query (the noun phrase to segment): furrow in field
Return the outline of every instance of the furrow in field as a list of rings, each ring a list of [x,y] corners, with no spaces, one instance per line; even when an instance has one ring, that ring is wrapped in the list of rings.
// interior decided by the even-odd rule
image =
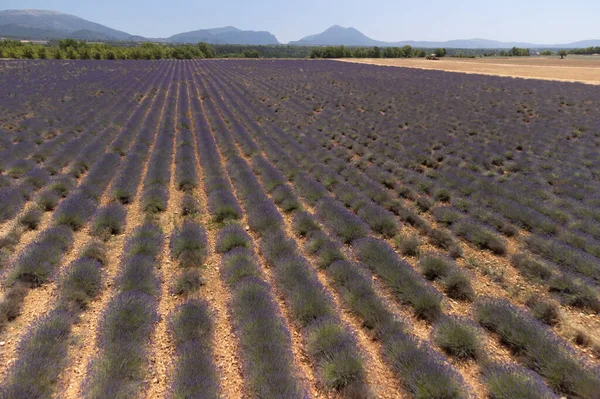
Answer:
[[[140,196],[136,195],[133,202],[127,205],[127,217],[123,233],[110,239],[107,243],[107,265],[103,282],[103,288],[97,299],[91,302],[78,323],[73,326],[72,336],[76,337],[75,343],[70,349],[70,363],[61,376],[59,383],[60,390],[57,397],[74,398],[82,397],[84,393],[84,385],[91,360],[98,355],[97,330],[102,315],[107,305],[115,297],[115,281],[121,271],[120,267],[123,260],[123,252],[125,241],[135,229],[142,224],[144,216],[141,210]],[[158,130],[158,126],[146,126],[151,132],[152,139],[142,171],[140,181],[143,181],[156,140]],[[166,93],[163,99],[159,101],[160,95],[155,98],[152,109],[148,112],[156,112],[162,115],[169,95],[168,89],[164,89]],[[171,64],[164,73],[172,76],[173,68]],[[139,184],[135,191],[141,191],[141,184]],[[146,123],[150,115],[146,115]]]
[[[298,378],[306,388],[310,397],[318,398],[322,396],[316,386],[316,379],[310,366],[310,362],[304,350],[300,333],[291,321],[290,312],[284,303],[282,294],[273,282],[272,272],[265,266],[267,262],[261,254],[256,254],[261,268],[261,277],[271,288],[270,290],[278,308],[278,312],[283,318],[285,330],[290,331],[291,349],[293,353],[294,361],[297,367]],[[259,248],[259,235],[249,230],[247,218],[245,213],[240,221],[252,238],[254,248]],[[214,122],[209,116],[208,120],[211,125],[211,132],[205,132],[215,138],[221,133],[215,130]],[[222,153],[222,149],[218,145],[219,157],[224,165],[226,157]],[[199,87],[199,91],[202,95],[205,91],[203,83],[197,80]],[[204,98],[202,101],[204,112],[206,116],[205,102],[213,102],[208,98]],[[225,175],[231,186],[233,186],[230,177]],[[220,129],[225,128],[223,123]],[[252,394],[247,390],[247,395]],[[220,118],[217,114],[215,117]],[[248,376],[243,374],[245,378]]]
[[[206,299],[213,309],[214,327],[212,346],[219,373],[221,397],[234,399],[242,397],[244,383],[241,372],[241,365],[239,357],[238,340],[234,333],[229,306],[231,302],[231,293],[225,286],[220,276],[220,267],[223,256],[216,251],[216,244],[220,225],[213,220],[210,214],[205,175],[201,161],[207,162],[200,155],[200,144],[198,136],[207,133],[200,131],[208,125],[203,114],[196,80],[192,77],[189,93],[191,107],[189,117],[192,122],[196,153],[196,165],[200,186],[194,191],[194,197],[198,199],[200,211],[198,219],[206,227],[208,246],[208,254],[206,262],[206,268],[203,272],[204,284],[197,296]],[[194,64],[192,64],[192,73],[194,73]]]
[[[11,328],[4,334],[2,338],[6,343],[2,352],[3,366],[0,370],[3,376],[9,371],[8,367],[13,363],[17,356],[16,352],[20,341],[27,329],[36,319],[50,308],[56,299],[57,284],[54,278],[64,273],[67,268],[78,256],[80,251],[84,246],[87,241],[87,236],[89,228],[89,221],[87,221],[73,235],[72,243],[69,250],[61,257],[60,263],[48,277],[51,279],[39,288],[30,290],[24,298],[21,316],[16,319],[21,323],[18,330]],[[110,183],[105,181],[103,192]],[[82,184],[88,183],[87,179],[83,177]],[[108,175],[109,181],[113,178]],[[101,191],[98,195],[102,195]],[[98,206],[90,204],[90,206]]]

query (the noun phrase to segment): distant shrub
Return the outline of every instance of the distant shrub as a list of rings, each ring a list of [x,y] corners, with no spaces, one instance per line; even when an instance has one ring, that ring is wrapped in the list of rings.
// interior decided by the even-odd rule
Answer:
[[[319,365],[319,376],[322,383],[327,389],[339,390],[362,378],[364,373],[362,360],[359,353],[357,352],[351,337],[337,321],[333,320],[325,320],[312,327],[308,333],[307,342],[308,351],[313,358],[320,360]]]
[[[42,212],[37,208],[32,207],[25,212],[19,219],[18,223],[22,226],[29,230],[36,230],[40,224],[42,216]]]
[[[241,219],[242,215],[241,209],[236,199],[231,192],[224,190],[217,190],[211,192],[209,196],[209,208],[215,222],[220,223],[228,221]]]
[[[554,238],[534,235],[532,235],[526,238],[527,247],[532,251],[555,263],[565,270],[579,273],[584,276],[600,281],[600,268],[597,267],[598,262],[597,258],[569,245],[563,243]]]
[[[73,236],[71,230],[64,226],[60,226],[51,228],[42,233],[38,239],[26,247],[16,260],[11,272],[9,281],[22,281],[37,286],[47,282],[65,253],[71,247],[73,240]]]
[[[422,243],[416,235],[397,235],[394,240],[396,247],[401,254],[407,256],[417,256],[419,253],[419,248]]]
[[[174,284],[173,291],[175,295],[188,295],[197,291],[203,284],[204,286],[204,281],[200,275],[200,271],[192,269],[187,269],[182,271],[180,275],[177,278]]]
[[[398,184],[396,187],[396,191],[398,195],[404,198],[411,200],[415,200],[417,197],[417,195],[409,186],[403,185]]]
[[[458,300],[462,300],[471,301],[475,299],[476,294],[472,286],[470,278],[463,272],[458,270],[454,270],[444,277],[441,282],[447,295],[451,298]]]
[[[343,243],[349,243],[354,240],[359,238],[366,237],[368,233],[368,227],[355,215],[340,205],[330,198],[326,198],[319,202],[318,210],[319,216],[326,221],[329,228],[341,239]]]
[[[13,286],[7,289],[3,299],[0,303],[0,331],[3,331],[7,322],[15,319],[20,315],[25,297],[29,291],[28,286],[24,283],[20,282],[16,282]]]
[[[494,364],[490,364],[483,369],[483,377],[489,392],[490,397],[494,399],[512,399],[516,398],[523,399],[556,399],[557,396],[550,390],[538,376],[522,368],[505,366]]]
[[[436,344],[450,356],[460,359],[474,359],[480,357],[482,353],[482,349],[481,339],[476,327],[470,324],[468,320],[461,319],[450,317],[445,317],[436,323],[433,335],[433,339]]]
[[[419,263],[419,267],[422,273],[427,279],[432,280],[447,276],[451,272],[454,267],[453,263],[449,260],[439,256],[429,254],[420,258]]]
[[[97,213],[92,223],[91,234],[105,241],[107,241],[111,236],[123,233],[126,221],[126,211],[123,205],[120,203],[113,202],[101,208]]]
[[[66,275],[61,279],[60,290],[61,300],[66,303],[70,303],[75,304],[84,309],[90,301],[97,296],[101,288],[101,265],[97,260],[88,258],[80,258],[70,265]]]
[[[33,160],[25,159],[19,159],[9,164],[6,170],[6,174],[12,178],[17,179],[21,177],[34,168],[36,164]]]
[[[552,277],[553,273],[552,269],[548,266],[542,263],[530,258],[524,254],[520,253],[515,255],[511,258],[511,263],[520,271],[527,277],[535,280],[546,281]]]
[[[33,186],[35,190],[39,190],[42,188],[50,181],[50,177],[48,172],[42,169],[34,168],[25,174],[24,178],[24,182]]]
[[[192,195],[187,193],[182,197],[181,208],[181,212],[182,216],[189,216],[199,214],[201,211],[199,203],[197,199]]]
[[[25,199],[20,191],[14,187],[9,186],[9,187],[0,188],[0,203],[3,205],[0,208],[0,222],[8,220],[14,217],[22,208],[25,202]]]
[[[107,249],[105,244],[101,242],[96,240],[92,240],[83,248],[80,254],[80,257],[85,258],[90,258],[95,260],[99,262],[100,264],[105,265],[107,264]]]
[[[250,229],[260,234],[262,234],[266,232],[280,227],[283,223],[283,218],[273,203],[266,199],[254,201],[251,206],[247,208],[248,224]]]
[[[339,260],[343,260],[345,257],[343,253],[339,244],[334,242],[326,237],[324,237],[324,241],[316,253],[317,255],[316,266],[322,269],[327,268],[334,262]],[[310,239],[312,241],[316,238],[314,237]]]
[[[463,220],[452,227],[457,235],[464,238],[477,247],[483,249],[488,249],[498,255],[504,255],[506,252],[506,244],[504,240],[486,228],[470,221]]]
[[[75,180],[67,176],[62,176],[64,177],[59,177],[51,181],[48,186],[48,190],[56,192],[59,196],[65,198],[75,186],[76,184]]]
[[[47,190],[42,192],[37,196],[36,201],[41,210],[46,211],[51,211],[55,209],[59,202],[61,197],[55,191]]]
[[[565,274],[558,275],[549,281],[549,291],[556,293],[560,296],[562,302],[570,306],[581,308],[588,308],[596,312],[600,312],[600,300],[597,292],[593,288],[570,275],[565,273]]]
[[[185,220],[182,226],[176,229],[172,234],[170,242],[171,256],[175,259],[179,261],[180,266],[186,268],[195,266],[196,267],[203,266],[208,254],[206,231],[203,226],[195,222],[189,220]]]
[[[430,210],[434,204],[432,200],[431,200],[427,197],[421,197],[417,198],[416,205],[420,212],[426,212]]]
[[[144,254],[137,254],[127,258],[124,265],[125,267],[123,271],[117,280],[118,285],[122,291],[138,292],[153,296],[158,295],[158,287],[159,283],[157,278],[153,272],[156,267],[155,259],[148,255]]]
[[[436,229],[431,229],[428,233],[432,244],[442,249],[447,250],[451,257],[456,258],[462,256],[462,250],[452,235],[444,231]]]
[[[53,218],[56,224],[70,227],[73,231],[77,231],[84,227],[92,216],[96,208],[96,205],[93,201],[81,194],[74,194],[62,202],[55,212]]]
[[[234,248],[241,247],[245,247],[251,250],[252,244],[252,240],[248,233],[238,224],[231,224],[226,226],[220,231],[215,248],[217,252],[222,253],[228,252]]]
[[[317,201],[323,198],[328,196],[327,189],[320,183],[315,180],[311,177],[303,173],[300,173],[295,176],[294,182],[298,188],[299,194],[311,205],[316,205]]]
[[[299,201],[291,188],[287,185],[280,185],[274,189],[271,193],[274,203],[278,206],[285,212],[289,212],[297,210],[301,208],[301,205]]]
[[[451,194],[449,190],[442,188],[438,189],[434,192],[434,197],[436,201],[445,202],[449,202],[451,198]]]
[[[351,263],[346,260],[338,260],[330,265],[328,272],[334,282],[340,289],[343,298],[347,305],[354,314],[360,317],[365,327],[377,333],[381,333],[384,326],[393,322],[393,316],[378,297],[372,285],[372,281],[365,273],[361,273],[359,266]]]
[[[222,267],[222,275],[224,280],[228,285],[233,286],[247,278],[253,278],[251,277],[259,278],[260,276],[253,253],[247,248],[241,247],[232,249],[223,256]]]
[[[169,196],[168,189],[164,186],[157,184],[153,184],[144,190],[141,201],[142,205],[142,211],[153,214],[164,212],[166,209]]]
[[[398,373],[409,393],[418,398],[432,398],[463,399],[469,397],[469,393],[464,382],[457,372],[447,365],[446,361],[439,354],[435,353],[428,347],[419,345],[416,340],[405,333],[397,330],[388,332],[384,338],[385,342],[389,342],[384,351],[386,358],[393,366],[394,370]]]
[[[557,324],[560,320],[560,315],[558,306],[555,303],[532,296],[532,297],[527,300],[526,305],[531,311],[535,318],[546,324],[553,326]]]
[[[437,222],[442,224],[446,226],[450,226],[459,221],[463,216],[460,212],[449,206],[442,207],[437,207],[432,210],[433,215]]]
[[[189,191],[196,187],[198,178],[197,176],[196,165],[195,152],[191,145],[183,144],[178,147],[176,160],[175,181],[176,187],[180,190],[185,191]],[[189,132],[188,130],[183,132]]]
[[[294,215],[292,227],[296,235],[303,237],[309,237],[315,232],[320,230],[319,224],[314,217],[310,214],[306,212],[298,212]]]
[[[140,254],[150,256],[148,257],[156,258],[161,249],[162,233],[156,226],[150,223],[145,223],[145,224],[135,229],[125,245],[124,254],[127,256],[131,256]]]
[[[396,219],[396,216],[390,212],[379,206],[374,204],[365,204],[358,212],[358,216],[370,226],[373,231],[382,235],[385,237],[393,237],[398,232],[400,227]]]

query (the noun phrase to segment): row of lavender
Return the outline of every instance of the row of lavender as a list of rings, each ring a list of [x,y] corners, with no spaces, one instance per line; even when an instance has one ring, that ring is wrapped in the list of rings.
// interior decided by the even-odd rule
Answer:
[[[598,301],[571,295],[571,291],[585,291],[572,278],[582,277],[584,284],[595,285],[598,277],[598,164],[592,148],[598,145],[597,118],[594,88],[581,85],[512,82],[496,78],[457,77],[441,73],[423,73],[446,91],[447,96],[437,94],[432,87],[414,87],[414,81],[408,81],[403,71],[382,71],[376,68],[343,66],[334,73],[339,77],[348,68],[354,68],[348,79],[322,85],[308,93],[297,76],[285,80],[281,70],[273,72],[282,84],[262,83],[268,90],[284,97],[294,91],[293,105],[276,110],[288,121],[291,128],[302,126],[301,132],[314,138],[315,142],[330,149],[335,156],[345,161],[358,157],[356,164],[382,185],[390,185],[400,194],[416,201],[425,210],[441,204],[438,214],[442,220],[451,213],[457,223],[452,229],[472,243],[500,254],[506,251],[502,238],[492,231],[512,237],[524,228],[532,233],[522,240],[527,247],[547,260],[549,270],[564,271],[568,276],[550,282],[551,289],[561,293],[565,302],[598,310]],[[329,79],[334,72],[311,68],[319,79]],[[387,78],[404,87],[392,93]],[[526,122],[521,120],[524,103],[531,115]],[[361,94],[347,99],[346,89]],[[348,121],[348,115],[356,115],[356,123]],[[305,95],[308,102],[319,105],[302,104]]]
[[[60,296],[52,313],[32,323],[28,334],[22,339],[17,350],[19,357],[2,388],[9,397],[47,397],[54,390],[58,375],[68,365],[67,356],[71,327],[86,309],[89,302],[98,296],[103,287],[103,267],[107,261],[104,246],[100,241],[91,241],[72,264],[61,267],[62,272],[56,277],[58,267],[71,246],[73,233],[81,234],[89,228],[90,234],[104,240],[124,231],[126,210],[117,201],[99,208],[101,197],[119,201],[118,186],[126,174],[140,172],[153,139],[164,99],[164,93],[153,96],[154,86],[164,87],[171,80],[168,71],[173,65],[164,64],[159,71],[165,73],[156,73],[142,86],[136,87],[147,99],[139,103],[128,96],[136,91],[125,89],[122,93],[122,101],[115,105],[122,128],[112,134],[108,131],[103,132],[85,148],[80,157],[86,168],[73,164],[71,171],[79,169],[81,183],[71,195],[65,190],[66,197],[53,214],[53,221],[56,226],[46,230],[25,247],[10,269],[8,277],[14,284],[3,300],[3,308],[11,311],[12,316],[16,317],[27,287],[36,287],[58,278]],[[109,341],[120,357],[113,363],[103,360],[96,361],[93,367],[105,367],[104,372],[110,374],[110,365],[117,366],[119,376],[123,359],[134,359],[135,348],[130,347],[130,336],[120,343],[130,351],[123,351],[117,338],[122,336],[120,330],[126,327],[128,317],[119,321],[122,309],[115,305],[106,311],[105,322],[110,327],[110,318],[116,320],[114,328],[103,328],[99,337],[104,343]],[[120,284],[135,291],[128,297],[120,298],[126,314],[128,305],[134,305],[137,292],[132,286],[143,285],[145,270],[140,275],[136,258],[127,258],[121,267],[124,271]],[[139,242],[157,236],[152,234],[152,226],[145,226],[137,232],[126,247],[126,251],[130,256],[146,254]],[[124,170],[115,178],[118,166],[126,165],[132,168]],[[140,176],[128,188],[135,194]],[[89,392],[93,392],[100,383],[90,383]],[[157,251],[154,242],[148,251]],[[20,296],[10,294],[19,291]],[[112,181],[112,189],[107,190]]]
[[[287,323],[299,333],[321,387],[359,396],[368,395],[364,357],[331,297],[333,291],[380,344],[381,354],[409,393],[417,397],[459,398],[471,393],[454,366],[454,359],[474,359],[482,371],[482,379],[491,397],[554,397],[537,375],[541,375],[555,392],[576,397],[592,397],[599,387],[598,376],[572,349],[523,310],[504,301],[476,297],[467,275],[448,257],[428,253],[419,258],[418,272],[387,243],[402,230],[400,220],[418,225],[450,255],[461,256],[461,248],[446,228],[434,228],[389,193],[395,179],[379,183],[373,168],[378,162],[359,163],[362,156],[339,144],[342,137],[303,128],[304,119],[334,118],[321,108],[307,110],[304,101],[288,100],[271,113],[264,105],[287,85],[275,79],[290,73],[279,66],[264,76],[253,74],[254,63],[173,63],[155,63],[148,75],[170,92],[151,90],[151,83],[139,98],[147,112],[122,106],[117,131],[106,130],[89,154],[96,160],[83,168],[55,212],[52,226],[28,245],[10,269],[32,248],[48,248],[50,263],[41,263],[42,279],[28,273],[18,274],[19,288],[45,283],[70,250],[73,233],[79,234],[89,226],[91,234],[105,240],[124,231],[126,215],[142,181],[139,204],[147,219],[127,239],[112,296],[98,329],[99,351],[89,370],[85,391],[87,397],[131,397],[147,379],[148,347],[155,326],[159,289],[157,270],[165,241],[156,216],[167,209],[171,185],[184,192],[180,209],[185,221],[170,234],[170,254],[183,269],[174,289],[191,297],[201,284],[201,270],[209,249],[204,228],[193,218],[201,212],[194,197],[201,186],[207,191],[207,210],[220,233],[215,250],[222,254],[221,277],[232,294],[230,310],[237,337],[247,393],[253,397],[304,397],[309,394],[296,367]],[[105,260],[101,244],[93,241],[60,278],[60,299],[54,312],[36,322],[19,347],[19,358],[3,388],[9,396],[47,397],[64,363],[70,328],[87,302],[97,296]],[[211,305],[203,300],[189,299],[175,309],[168,327],[176,348],[171,390],[176,397],[218,397],[219,390],[211,346],[213,341]],[[498,334],[529,370],[497,360],[482,343],[487,334],[471,321],[449,315],[445,295],[465,303],[474,302],[474,319],[483,327]],[[433,327],[431,340],[413,337],[409,320],[398,317],[372,282],[374,276],[381,280],[398,303],[406,305]],[[435,186],[421,202],[424,208],[433,209],[425,200],[447,202],[454,197],[453,189]],[[332,288],[325,288],[317,276],[316,268],[323,269]],[[345,97],[312,87],[315,94],[327,94],[341,103]],[[485,227],[483,245],[494,242],[491,227]],[[288,117],[294,128],[286,132],[270,121],[286,126]],[[150,64],[132,62],[139,74]],[[472,242],[466,229],[450,228]],[[481,224],[480,216],[460,214]],[[198,178],[197,161],[202,168],[203,185]],[[283,298],[284,312],[277,302],[275,292]],[[141,128],[134,121],[146,115]],[[244,93],[250,80],[254,91]],[[247,223],[250,234],[237,222]],[[461,220],[458,227],[475,222]],[[310,85],[303,76],[303,89]],[[332,86],[347,84],[334,80]],[[143,98],[153,99],[151,107]],[[379,109],[380,116],[391,112]]]
[[[555,374],[558,370],[556,369],[557,363],[550,361],[546,361],[544,366],[541,367],[541,373],[547,377],[554,387],[560,391],[565,390],[576,394],[580,394],[585,397],[595,390],[597,385],[597,376],[589,372],[584,373],[583,380],[576,383],[572,381],[568,382],[570,378],[570,374],[569,370],[571,366],[565,367],[558,373],[561,377]],[[352,223],[353,214],[344,214],[343,208],[336,208],[334,204],[327,205],[327,199],[321,216],[325,219],[329,218],[329,221],[325,220],[325,222],[330,224],[335,232],[343,239],[349,242],[366,235],[365,226],[361,227],[362,222],[358,219]],[[377,214],[383,214],[384,209],[378,209],[377,205],[371,205],[371,209],[367,209],[362,216],[373,229],[375,233],[387,234],[391,234],[395,233],[395,228],[393,223],[381,223],[376,220],[390,220],[390,218],[378,218]],[[335,188],[336,178],[326,169],[320,170],[315,166],[319,163],[314,159],[309,160],[302,165],[309,169],[317,169],[317,173],[321,180],[326,182],[334,187],[333,191],[338,193],[338,196],[351,194],[353,190],[348,190],[348,186]],[[380,257],[387,251],[383,248],[375,249],[371,252],[375,258],[369,259],[371,264],[377,268],[378,258],[382,259],[380,264],[384,267],[394,263],[393,257],[386,263],[385,259]],[[459,287],[464,284],[466,278],[454,274],[454,277],[447,280],[447,288],[452,291],[456,290],[457,282]],[[315,183],[308,186],[305,184],[303,188],[300,182],[301,189],[310,188],[316,198],[322,197],[326,191],[324,187],[320,188],[321,194],[317,194],[319,190],[315,191]],[[413,290],[406,290],[406,288],[400,288],[400,295],[405,297],[409,302],[416,297]],[[531,341],[526,344],[520,344],[521,346],[534,345],[539,344],[539,341],[545,342],[547,340],[542,336],[530,337]],[[568,360],[564,364],[576,364],[578,360],[573,360],[572,355],[568,350],[564,354]],[[307,149],[298,148],[292,150],[292,154],[303,154],[298,157],[306,157]],[[243,110],[252,108],[248,106],[240,106],[234,102],[232,107],[237,111],[244,112]],[[359,201],[357,208],[360,217],[360,210],[365,208],[365,197]],[[281,148],[293,148],[294,144],[284,141],[280,142]],[[245,147],[247,154],[255,153],[255,148],[247,145]],[[391,278],[397,282],[406,281],[406,277],[399,276]],[[544,356],[540,354],[533,356],[532,362],[540,361]],[[429,303],[435,305],[433,309],[439,308],[439,299],[436,306],[436,301],[427,300],[425,303]],[[547,345],[551,347],[557,345],[552,343],[554,339],[549,337]],[[423,266],[425,275],[427,276],[427,270],[431,270],[433,266]],[[291,176],[298,171],[290,170],[285,172]],[[248,142],[248,138],[241,138],[240,143]],[[363,244],[364,252],[369,250],[367,244]],[[318,147],[311,147],[312,152],[318,152]],[[269,148],[273,153],[277,153],[278,148]],[[425,265],[433,263],[426,260],[421,263]],[[464,287],[458,291],[462,296],[464,293]],[[354,198],[349,198],[348,206],[353,202]],[[438,274],[431,273],[431,278],[436,278]],[[426,306],[424,315],[429,318],[428,313]],[[546,369],[543,369],[547,367],[553,368],[553,373]],[[255,122],[250,118],[248,124]],[[447,270],[440,275],[449,274]],[[484,326],[483,316],[480,321]],[[441,262],[433,262],[435,266]],[[226,92],[232,90],[228,87]],[[535,328],[529,332],[531,333],[536,329]],[[384,278],[388,279],[392,276],[385,277]],[[359,258],[361,252],[359,248]],[[427,306],[431,309],[431,304]],[[277,134],[276,129],[273,133]],[[246,97],[240,97],[242,100]],[[393,253],[390,247],[389,251]],[[259,130],[256,130],[257,135]]]
[[[323,160],[337,170],[342,171],[344,178],[382,205],[429,235],[433,244],[443,247],[453,246],[449,236],[435,229],[430,229],[422,219],[402,208],[389,192],[393,189],[398,196],[412,200],[421,212],[434,215],[440,224],[451,226],[453,233],[481,248],[487,248],[500,255],[506,254],[506,244],[499,234],[492,230],[496,229],[507,236],[513,236],[520,231],[505,217],[487,209],[477,208],[470,212],[469,203],[461,194],[471,195],[478,190],[468,180],[462,180],[450,189],[436,182],[439,167],[434,164],[429,165],[433,170],[426,170],[426,177],[409,169],[400,167],[406,156],[399,151],[391,152],[389,143],[377,149],[382,156],[366,147],[370,143],[378,143],[386,140],[386,136],[377,135],[370,127],[366,136],[361,136],[354,132],[349,135],[356,140],[343,142],[346,138],[339,139],[340,134],[337,125],[332,127],[331,134],[322,128],[296,129],[307,121],[311,121],[302,110],[305,105],[295,99],[289,99],[289,107],[278,110],[274,115],[286,114],[285,120],[297,120],[290,131],[312,149],[319,150],[322,146],[329,150],[330,155],[324,154]],[[600,309],[600,302],[595,290],[590,288],[596,284],[585,276],[595,274],[597,259],[589,255],[579,255],[547,238],[532,235],[523,240],[536,253],[542,249],[558,263],[536,261],[528,256],[517,255],[513,259],[513,263],[527,278],[545,283],[550,292],[556,293],[565,304],[596,310]],[[282,90],[271,83],[257,82],[256,87],[262,85],[275,92]],[[460,175],[463,169],[458,167],[449,171],[447,175]],[[497,184],[485,183],[486,187],[492,191],[500,190]],[[321,119],[323,113],[319,112],[318,124],[329,124],[330,119]],[[544,229],[556,231],[557,225],[546,223]],[[445,147],[439,143],[433,143],[431,149],[440,150]],[[453,251],[454,256],[460,255],[459,251]],[[577,269],[580,273],[573,274],[573,269]],[[426,194],[418,196],[417,190]],[[448,206],[450,201],[456,206]],[[468,167],[466,160],[461,162]],[[405,137],[412,137],[408,132]],[[361,108],[361,119],[364,112]],[[404,131],[405,125],[400,129]]]

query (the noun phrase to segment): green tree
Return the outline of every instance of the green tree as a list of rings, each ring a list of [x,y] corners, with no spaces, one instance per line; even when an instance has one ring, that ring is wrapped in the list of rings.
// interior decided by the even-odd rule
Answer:
[[[510,49],[507,54],[509,56],[530,56],[530,50],[525,48],[522,48],[514,47]]]
[[[245,50],[243,53],[244,58],[260,58],[260,54],[258,50]]]
[[[438,48],[434,50],[434,53],[436,57],[443,57],[445,56],[447,52],[445,48]]]
[[[40,46],[38,49],[37,53],[37,57],[40,59],[47,59],[48,57],[47,47]]]
[[[411,58],[413,55],[413,50],[411,46],[409,45],[404,45],[400,50],[400,56],[404,58]]]
[[[561,59],[565,59],[563,58],[567,57],[567,53],[568,54],[566,50],[561,50],[557,53],[560,55]]]
[[[214,47],[204,42],[201,42],[197,44],[198,49],[203,53],[206,58],[214,58],[216,54],[215,49]]]
[[[76,40],[72,39],[63,39],[59,41],[58,46],[61,50],[66,51],[69,47],[74,48],[78,48],[79,44],[80,43]]]
[[[32,46],[25,46],[25,47],[22,54],[24,58],[31,59],[35,58],[35,55],[34,50]]]

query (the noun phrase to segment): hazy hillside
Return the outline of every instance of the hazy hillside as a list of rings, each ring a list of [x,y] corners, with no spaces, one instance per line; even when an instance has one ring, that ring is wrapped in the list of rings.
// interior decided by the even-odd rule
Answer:
[[[91,39],[114,40],[129,40],[131,35],[125,32],[120,31],[92,22],[86,20],[79,17],[54,11],[42,10],[6,10],[0,12],[0,34],[8,36],[21,36],[35,38],[52,38],[69,37],[78,38],[83,37]]]
[[[176,34],[166,39],[137,36],[86,20],[76,16],[55,11],[27,9],[23,10],[8,10],[0,11],[0,36],[7,37],[38,39],[51,39],[70,38],[94,41],[147,41],[181,43],[189,43],[206,42],[212,44],[273,45],[280,44],[276,37],[268,31],[241,30],[232,26],[209,29],[202,29]],[[388,42],[372,39],[353,27],[347,28],[335,25],[320,33],[307,36],[299,40],[290,42],[291,45],[317,46],[326,45],[367,46],[380,46],[380,47],[409,45],[418,48],[434,48],[438,47],[471,49],[484,48],[509,48],[513,47],[538,48],[581,48],[595,46],[600,46],[600,40],[586,40],[564,44],[538,44],[519,42],[503,42],[478,38],[462,40],[438,41],[417,41],[411,40]]]
[[[323,32],[322,33],[308,36],[297,41],[292,41],[288,44],[297,45],[337,45],[360,46],[378,46],[386,43],[384,43],[370,38],[354,28],[345,28],[338,25],[334,25]]]
[[[408,45],[420,48],[434,48],[438,47],[474,49],[481,48],[510,48],[514,47],[537,48],[580,48],[600,45],[600,40],[589,40],[572,43],[562,44],[537,44],[521,42],[503,42],[477,38],[460,40],[440,41],[419,41],[409,40],[393,42],[380,41],[370,38],[354,28],[345,28],[338,25],[334,25],[321,33],[307,36],[297,41],[292,41],[288,44],[295,45],[308,45],[306,46],[327,45],[364,46],[401,46]]]
[[[212,44],[235,44],[258,45],[263,45],[280,44],[275,36],[269,32],[263,31],[244,31],[229,25],[228,27],[209,29],[205,29],[181,33],[172,36],[167,39],[169,42],[182,43],[194,43],[202,41]]]

